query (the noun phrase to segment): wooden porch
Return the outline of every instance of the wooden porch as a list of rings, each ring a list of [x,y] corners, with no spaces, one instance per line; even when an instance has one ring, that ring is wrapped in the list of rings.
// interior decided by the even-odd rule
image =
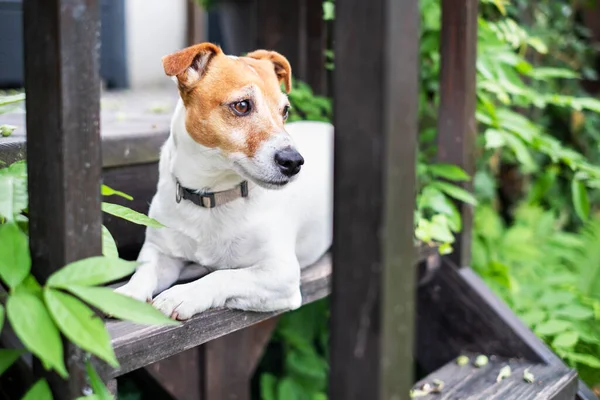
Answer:
[[[418,0],[341,0],[336,3],[334,88],[336,141],[335,210],[335,236],[332,252],[302,273],[302,291],[304,304],[331,296],[331,371],[329,391],[331,400],[409,399],[409,390],[442,378],[446,390],[422,399],[597,399],[575,374],[502,303],[469,268],[472,208],[462,205],[464,227],[455,254],[443,259],[434,248],[416,246],[413,237],[419,34]],[[115,200],[144,214],[157,187],[159,150],[168,135],[171,114],[178,96],[173,85],[150,90],[101,93],[95,60],[97,5],[95,0],[30,0],[25,16],[26,25],[38,27],[26,36],[27,107],[32,113],[14,112],[0,116],[0,122],[18,126],[12,136],[0,139],[0,159],[6,163],[26,158],[30,170],[31,222],[41,228],[30,231],[34,271],[40,281],[68,262],[100,253],[100,181],[134,196],[134,201]],[[178,327],[143,326],[121,321],[106,322],[120,366],[117,370],[98,361],[97,365],[103,378],[115,392],[117,377],[144,368],[174,399],[249,399],[249,380],[276,323],[276,314],[215,310],[198,315]],[[443,0],[442,66],[439,135],[439,160],[460,165],[469,173],[474,171],[475,122],[474,113],[477,0]],[[104,215],[104,222],[115,238],[122,259],[135,259],[144,238],[144,227]],[[52,380],[56,400],[80,397],[86,384],[80,353],[71,348],[71,381]],[[272,49],[306,54],[298,42],[323,47],[325,28],[316,37],[290,38],[290,32],[261,32],[262,38],[286,37],[288,41],[272,41]],[[23,392],[14,382],[29,383],[43,372],[26,358],[0,381],[0,385],[14,385],[9,393],[17,399]],[[492,362],[484,369],[457,368],[455,358],[461,354],[487,354]],[[324,72],[317,74],[311,68],[322,68],[313,50],[301,63],[303,73],[324,90]],[[294,33],[307,34],[303,27],[320,17],[320,2],[295,0],[311,17],[296,23]],[[272,3],[271,18],[283,18],[290,11],[275,0],[260,0],[263,5]],[[513,365],[513,376],[496,383],[499,368]],[[523,382],[522,372],[529,368],[538,378],[533,385]],[[190,365],[186,373],[173,373],[174,357],[179,357],[178,365]],[[15,344],[10,332],[4,330],[3,345]],[[73,17],[74,3],[84,10],[82,19]],[[73,203],[82,208],[75,218],[69,218]],[[53,39],[49,50],[43,51],[43,36]],[[199,277],[192,269],[181,281]],[[69,74],[77,68],[82,74]]]

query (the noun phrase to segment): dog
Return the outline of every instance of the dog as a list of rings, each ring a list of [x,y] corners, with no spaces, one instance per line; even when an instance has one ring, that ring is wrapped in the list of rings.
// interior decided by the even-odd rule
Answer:
[[[208,309],[224,307],[249,311],[264,312],[298,309],[302,303],[300,280],[301,269],[314,263],[330,248],[332,241],[332,206],[333,128],[331,124],[320,122],[285,123],[290,109],[287,93],[291,90],[292,69],[285,56],[273,51],[258,50],[241,57],[226,55],[221,48],[211,43],[201,43],[162,57],[164,70],[177,84],[180,96],[172,118],[170,135],[161,150],[157,191],[151,202],[149,216],[167,226],[162,228],[147,227],[145,241],[138,258],[140,263],[129,282],[115,291],[142,301],[149,301],[164,314],[178,320],[185,320]],[[211,273],[192,282],[173,286],[186,266],[195,264],[206,267]]]

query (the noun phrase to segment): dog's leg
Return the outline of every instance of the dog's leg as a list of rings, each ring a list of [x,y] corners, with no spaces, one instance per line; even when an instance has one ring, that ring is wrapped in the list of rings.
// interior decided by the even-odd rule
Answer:
[[[293,261],[282,262],[281,258],[267,262],[262,265],[240,269],[218,270],[202,278],[187,284],[177,285],[163,292],[154,299],[153,305],[166,315],[178,320],[186,320],[196,314],[211,308],[224,307],[261,312],[296,309],[301,306],[302,300],[300,289],[300,269],[295,256]]]
[[[171,286],[179,277],[181,270],[186,265],[184,261],[167,256],[162,253],[153,245],[145,243],[140,252],[138,259],[142,264],[138,267],[128,283],[116,289],[115,291],[142,301],[151,301],[153,296]]]

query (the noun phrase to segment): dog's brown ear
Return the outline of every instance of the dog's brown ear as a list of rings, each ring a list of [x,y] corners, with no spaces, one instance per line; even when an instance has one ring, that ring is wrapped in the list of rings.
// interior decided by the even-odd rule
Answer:
[[[162,59],[163,67],[167,76],[176,76],[180,84],[188,85],[197,81],[205,72],[211,59],[216,55],[222,53],[222,50],[217,46],[211,43],[200,43],[186,48],[165,56]]]
[[[284,56],[279,53],[274,51],[261,50],[257,50],[245,55],[248,57],[260,60],[266,60],[271,61],[274,65],[274,69],[280,83],[284,83],[285,89],[288,94],[291,90],[291,83],[292,75],[291,66],[288,60]]]

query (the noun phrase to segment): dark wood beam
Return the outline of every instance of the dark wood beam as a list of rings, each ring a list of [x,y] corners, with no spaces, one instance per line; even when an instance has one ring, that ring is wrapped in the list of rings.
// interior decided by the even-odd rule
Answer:
[[[100,86],[99,67],[99,5],[97,0],[26,0],[24,6],[25,61],[25,78],[27,117],[27,148],[30,230],[30,245],[33,273],[42,282],[67,263],[83,258],[101,254],[100,178],[101,174],[99,111]],[[51,375],[50,382],[56,399],[70,399],[81,396],[85,381],[82,354],[72,346],[66,346],[66,363],[71,376],[67,382]],[[35,373],[40,374],[42,369],[38,366]]]
[[[438,161],[459,165],[472,177],[475,172],[476,127],[475,114],[476,93],[475,89],[476,77],[476,57],[478,0],[442,0],[441,57],[440,96],[440,104],[438,122]],[[463,229],[457,240],[454,251],[451,257],[458,266],[470,265],[472,225],[473,221],[473,207],[467,204],[461,203],[460,208]],[[472,192],[473,185],[471,181],[462,186]]]
[[[413,257],[416,143],[417,133],[419,18],[418,0],[348,0],[336,3],[334,97],[335,153],[333,269],[331,303],[331,359],[330,396],[331,400],[407,399],[412,382],[415,276]]]

